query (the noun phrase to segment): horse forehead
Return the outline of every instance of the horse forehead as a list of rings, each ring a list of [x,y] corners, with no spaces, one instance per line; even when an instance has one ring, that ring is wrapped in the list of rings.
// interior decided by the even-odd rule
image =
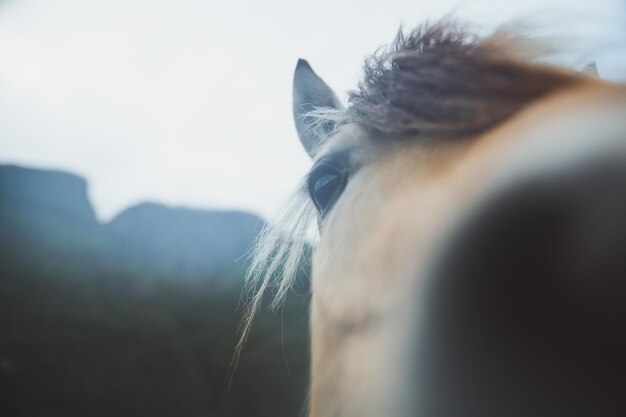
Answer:
[[[363,127],[355,123],[350,123],[339,127],[327,138],[316,154],[315,160],[320,160],[331,154],[338,152],[345,152],[349,155],[352,162],[360,162],[368,154],[373,154],[375,150],[375,145],[372,139],[372,135]]]

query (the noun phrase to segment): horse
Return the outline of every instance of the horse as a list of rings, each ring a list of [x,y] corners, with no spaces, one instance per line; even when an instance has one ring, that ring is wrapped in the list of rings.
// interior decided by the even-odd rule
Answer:
[[[298,136],[313,165],[274,229],[266,231],[258,245],[248,278],[252,293],[247,315],[251,321],[265,292],[275,285],[276,306],[288,291],[308,245],[311,227],[318,229],[312,259],[310,322],[311,369],[308,414],[312,417],[377,417],[626,416],[626,87],[551,63],[545,56],[545,45],[525,35],[501,29],[485,34],[474,34],[461,24],[446,20],[399,31],[392,43],[365,59],[363,78],[344,104],[304,59],[297,62],[293,83],[293,115]]]

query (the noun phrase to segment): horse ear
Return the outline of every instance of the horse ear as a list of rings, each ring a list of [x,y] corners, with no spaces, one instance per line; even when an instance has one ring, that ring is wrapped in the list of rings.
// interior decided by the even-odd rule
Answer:
[[[594,77],[599,78],[599,74],[597,68],[596,62],[594,61],[588,63],[582,68],[581,72]]]
[[[296,128],[301,142],[309,155],[313,157],[322,141],[327,134],[332,131],[334,127],[332,123],[326,122],[319,123],[308,113],[317,108],[324,108],[341,109],[342,105],[333,91],[320,77],[316,75],[306,60],[299,59],[295,70],[293,84],[293,114]]]

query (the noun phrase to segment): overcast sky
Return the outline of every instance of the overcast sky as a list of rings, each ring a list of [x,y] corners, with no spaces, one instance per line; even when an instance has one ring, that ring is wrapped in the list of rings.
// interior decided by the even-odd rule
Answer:
[[[587,59],[596,59],[602,77],[626,81],[626,2],[622,0],[600,0],[580,2],[573,0],[478,1],[354,0],[291,1],[163,0],[0,0],[0,162],[67,170],[88,178],[90,195],[99,217],[104,221],[131,204],[147,200],[194,207],[230,208],[254,211],[267,217],[281,204],[310,165],[297,140],[291,118],[291,75],[298,57],[307,58],[319,74],[342,96],[357,83],[363,57],[392,38],[400,23],[409,28],[427,18],[436,18],[453,11],[458,17],[490,26],[518,16],[536,20],[564,39],[571,36],[570,46],[576,45],[578,54],[562,58],[571,65],[583,65]]]

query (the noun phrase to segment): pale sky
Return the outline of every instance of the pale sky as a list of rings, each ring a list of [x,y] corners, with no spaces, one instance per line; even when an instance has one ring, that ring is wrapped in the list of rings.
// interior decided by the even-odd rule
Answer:
[[[306,58],[320,75],[342,96],[357,83],[363,58],[380,45],[391,40],[400,23],[407,27],[454,12],[457,17],[490,27],[517,17],[538,22],[545,30],[576,49],[575,54],[562,57],[562,61],[577,67],[595,59],[602,77],[626,82],[626,1],[527,0],[516,3],[507,1],[393,0],[308,1],[144,0],[0,0],[0,162],[66,170],[83,176],[89,181],[91,198],[100,219],[106,220],[130,205],[147,200],[182,206],[249,210],[268,217],[283,203],[310,164],[296,137],[291,116],[291,76],[298,57]]]

